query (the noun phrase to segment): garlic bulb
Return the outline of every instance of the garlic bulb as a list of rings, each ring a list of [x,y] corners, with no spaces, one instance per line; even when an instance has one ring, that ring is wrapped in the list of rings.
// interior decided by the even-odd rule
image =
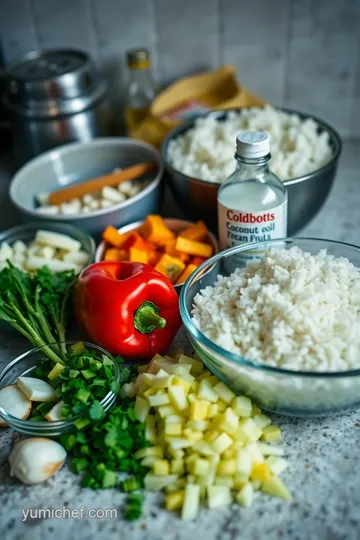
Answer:
[[[60,469],[64,462],[67,454],[64,448],[58,443],[50,439],[35,437],[23,440],[15,445],[9,457],[9,461],[11,469],[9,474],[16,477],[25,484],[34,484],[42,482],[48,479],[52,476]]]

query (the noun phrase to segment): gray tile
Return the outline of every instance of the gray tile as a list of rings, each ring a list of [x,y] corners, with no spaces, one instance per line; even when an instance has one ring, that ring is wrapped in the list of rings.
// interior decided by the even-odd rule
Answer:
[[[29,0],[1,0],[0,30],[0,37],[3,49],[5,62],[10,62],[15,60],[24,53],[30,50],[38,48],[38,42],[32,16]]]
[[[352,110],[352,103],[356,62],[356,55],[360,22],[360,3],[356,0],[319,0],[315,1],[307,0],[293,0],[288,64],[287,105],[319,116],[326,120],[336,128],[345,136],[349,135]]]
[[[211,68],[217,67],[219,62],[218,0],[181,0],[155,0],[157,43],[157,47],[159,58],[159,75],[162,83],[167,83],[179,77]]]
[[[236,0],[221,0],[220,6],[221,28],[221,39],[223,46],[223,58],[226,63],[234,63],[237,68],[239,81],[261,97],[277,105],[282,105],[284,100],[288,28],[289,22],[289,2],[285,0],[252,0],[252,2],[240,2]]]
[[[52,48],[65,47],[82,49],[93,55],[95,54],[95,45],[91,30],[88,6],[88,0],[53,0],[32,0],[36,26],[39,38],[40,44],[42,48]]]
[[[350,128],[350,136],[353,138],[360,139],[360,32],[359,34],[359,40],[357,49],[356,53],[357,59],[357,68],[355,74],[355,86],[352,105],[352,110]]]

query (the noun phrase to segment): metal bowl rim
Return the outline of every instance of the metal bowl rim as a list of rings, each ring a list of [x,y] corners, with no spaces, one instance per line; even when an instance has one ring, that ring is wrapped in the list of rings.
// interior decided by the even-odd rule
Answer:
[[[167,135],[162,144],[161,149],[161,156],[167,170],[173,173],[181,175],[185,178],[192,181],[208,185],[219,186],[221,183],[191,177],[176,169],[167,161],[167,149],[170,141],[176,138],[187,131],[192,128],[197,118],[204,118],[208,116],[213,116],[218,119],[225,116],[230,112],[239,112],[244,109],[259,108],[251,106],[245,107],[211,111],[200,115],[176,127]],[[307,181],[322,172],[326,172],[327,168],[331,168],[335,165],[341,154],[342,150],[342,140],[338,132],[329,124],[316,116],[291,109],[280,107],[274,107],[278,110],[291,114],[297,114],[303,120],[310,118],[317,122],[321,128],[325,128],[335,142],[335,150],[331,160],[322,167],[314,171],[303,176],[283,181],[284,185],[288,186]]]

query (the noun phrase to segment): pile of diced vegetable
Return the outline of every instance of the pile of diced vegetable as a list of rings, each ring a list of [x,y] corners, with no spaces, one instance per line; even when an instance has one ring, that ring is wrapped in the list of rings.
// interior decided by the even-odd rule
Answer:
[[[25,271],[34,271],[46,266],[52,271],[58,271],[73,270],[79,273],[89,261],[89,255],[85,251],[81,250],[81,243],[67,235],[55,232],[43,230],[38,230],[33,242],[27,245],[22,241],[17,239],[11,247],[8,242],[2,241],[0,248],[0,270],[6,267],[6,261],[9,260],[18,268]]]
[[[205,369],[200,359],[188,357],[179,350],[174,357],[156,355],[149,364],[138,368],[140,372],[135,381],[124,385],[121,392],[121,396],[136,396],[135,407],[135,417],[145,425],[145,437],[150,445],[138,450],[135,454],[141,465],[150,469],[144,478],[145,489],[166,492],[166,509],[171,510],[181,509],[182,519],[192,519],[197,515],[201,499],[206,500],[208,508],[215,508],[229,504],[234,500],[247,507],[252,504],[255,491],[260,491],[288,500],[292,498],[279,476],[289,463],[283,458],[284,450],[275,444],[281,437],[280,429],[245,396],[237,396],[224,383]]]
[[[103,260],[110,261],[126,261],[146,263],[154,266],[156,270],[168,277],[174,285],[183,283],[197,267],[213,254],[213,248],[209,239],[209,232],[204,223],[200,221],[184,229],[176,234],[167,227],[160,215],[149,215],[141,227],[134,231],[121,234],[112,226],[107,227],[102,236],[106,246]]]

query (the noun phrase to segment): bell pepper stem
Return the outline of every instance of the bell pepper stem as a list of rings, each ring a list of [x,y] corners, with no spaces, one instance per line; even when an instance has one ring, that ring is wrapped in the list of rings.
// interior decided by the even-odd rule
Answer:
[[[152,332],[158,328],[164,328],[166,325],[166,319],[165,319],[159,315],[159,309],[156,305],[149,301],[145,301],[137,310],[134,317],[134,328],[143,334],[147,334]]]

